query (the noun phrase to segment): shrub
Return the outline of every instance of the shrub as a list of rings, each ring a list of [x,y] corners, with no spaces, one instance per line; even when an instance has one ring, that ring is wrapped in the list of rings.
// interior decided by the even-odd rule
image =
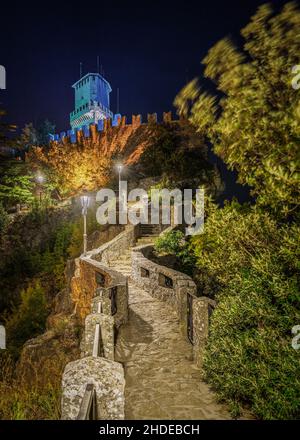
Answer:
[[[188,242],[185,239],[184,235],[180,230],[174,231],[167,232],[163,235],[158,238],[155,242],[155,250],[159,253],[169,254],[174,255],[177,257],[179,264],[179,270],[191,276],[195,262],[194,254],[190,251]]]
[[[9,217],[1,202],[0,203],[0,239],[1,237],[5,231],[7,226],[9,222]]]
[[[32,376],[30,381],[25,377],[16,377],[15,370],[16,372],[15,364],[6,351],[0,354],[0,419],[11,420],[53,419],[56,420],[60,419],[61,378],[64,365],[59,359],[48,358],[42,365],[44,376],[48,380],[41,380],[40,372],[37,367],[33,367]]]
[[[299,354],[291,345],[291,328],[300,322],[299,292],[300,288],[300,251],[299,240],[300,228],[297,224],[287,225],[279,225],[267,214],[253,208],[232,203],[219,210],[210,204],[205,227],[205,233],[192,239],[199,273],[198,280],[207,294],[217,299],[217,307],[211,319],[209,340],[204,361],[206,377],[222,398],[229,402],[236,411],[240,404],[247,404],[257,416],[264,419],[292,419],[300,416]]]
[[[21,301],[18,307],[14,308],[12,313],[6,322],[7,338],[7,343],[9,351],[16,357],[17,357],[25,341],[40,334],[45,330],[46,318],[48,314],[48,309],[44,290],[38,281],[21,292]]]

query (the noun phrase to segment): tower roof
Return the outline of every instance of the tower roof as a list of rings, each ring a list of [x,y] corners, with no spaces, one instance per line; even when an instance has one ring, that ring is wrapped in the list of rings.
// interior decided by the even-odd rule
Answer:
[[[98,73],[88,73],[85,75],[77,81],[72,85],[72,88],[75,88],[80,82],[88,77],[93,76],[95,76],[102,80],[104,82],[105,82],[108,87],[110,93],[112,91],[111,87],[109,83],[103,76]]]

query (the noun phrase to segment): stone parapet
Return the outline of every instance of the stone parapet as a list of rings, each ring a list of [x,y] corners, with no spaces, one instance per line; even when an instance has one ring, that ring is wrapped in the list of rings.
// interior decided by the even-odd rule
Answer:
[[[83,337],[81,343],[81,359],[67,364],[63,375],[62,388],[62,419],[76,419],[83,412],[82,403],[86,401],[86,389],[93,389],[93,395],[96,401],[92,412],[99,419],[124,419],[124,373],[122,365],[114,362],[115,341],[114,336],[117,329],[128,320],[128,286],[127,277],[108,267],[110,260],[117,258],[135,242],[137,231],[136,227],[130,225],[125,227],[124,231],[107,243],[81,257],[76,260],[75,274],[70,283],[72,299],[75,304],[75,313],[84,325]]]
[[[69,363],[65,368],[62,381],[62,420],[72,420],[77,419],[82,400],[84,395],[87,384],[93,384],[96,392],[97,418],[101,420],[117,420],[124,419],[124,394],[125,382],[123,368],[121,364],[102,357],[92,357],[91,356]]]
[[[167,302],[173,306],[177,313],[181,332],[193,345],[193,356],[196,363],[200,368],[202,365],[203,353],[207,341],[209,329],[209,320],[212,312],[215,306],[215,302],[207,297],[198,297],[196,285],[192,279],[187,275],[151,261],[149,257],[154,247],[150,245],[141,245],[132,249],[132,278],[139,286],[147,291],[154,297]],[[163,234],[171,230],[171,227],[161,233]]]

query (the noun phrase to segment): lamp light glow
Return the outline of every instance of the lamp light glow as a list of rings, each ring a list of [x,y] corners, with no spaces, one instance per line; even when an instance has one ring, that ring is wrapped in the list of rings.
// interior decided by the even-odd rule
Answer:
[[[40,184],[44,183],[45,179],[45,178],[42,174],[38,174],[36,177],[36,181]]]

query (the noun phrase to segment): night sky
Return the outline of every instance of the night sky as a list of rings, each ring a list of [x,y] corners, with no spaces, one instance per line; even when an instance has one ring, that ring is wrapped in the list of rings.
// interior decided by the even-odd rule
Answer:
[[[157,112],[160,120],[162,112],[170,110],[175,96],[185,83],[201,73],[201,61],[211,46],[224,36],[231,36],[239,43],[239,30],[246,25],[258,6],[266,2],[257,0],[189,1],[124,1],[67,2],[62,0],[58,2],[21,3],[7,2],[1,4],[0,45],[0,64],[5,66],[7,74],[7,91],[0,90],[0,102],[7,111],[9,121],[15,123],[20,127],[29,122],[36,123],[40,120],[47,118],[56,123],[58,133],[69,128],[69,114],[73,109],[73,91],[70,86],[79,79],[79,63],[83,62],[83,73],[97,70],[97,54],[106,76],[112,87],[111,110],[116,112],[116,89],[120,87],[120,112],[131,119],[131,115],[141,113],[144,119],[148,113]],[[286,1],[272,1],[277,8]]]

